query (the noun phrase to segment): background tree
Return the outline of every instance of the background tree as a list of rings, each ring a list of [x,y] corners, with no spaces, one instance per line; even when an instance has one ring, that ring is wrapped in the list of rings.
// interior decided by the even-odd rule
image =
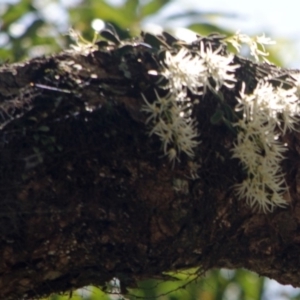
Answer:
[[[1,55],[2,59],[19,60],[32,56],[59,51],[58,44],[62,49],[67,47],[69,40],[69,36],[61,34],[66,32],[67,28],[61,29],[61,24],[57,23],[50,24],[45,20],[37,7],[32,5],[31,1],[23,1],[15,5],[8,5],[3,14],[2,23],[3,34],[2,39],[8,41],[7,46],[2,49]],[[136,34],[139,30],[139,23],[146,17],[159,11],[168,2],[152,1],[142,6],[138,1],[126,1],[123,6],[117,8],[111,6],[104,2],[92,1],[86,2],[70,9],[70,23],[76,23],[76,29],[80,30],[87,39],[92,39],[92,31],[89,25],[92,19],[100,18],[114,24],[118,31],[120,37],[128,37],[129,33],[121,28],[129,28],[132,33]],[[211,272],[212,276],[209,280],[217,286],[213,289],[216,299],[221,299],[222,295],[222,291],[228,293],[230,285],[239,276],[234,276],[226,281],[218,272]],[[216,31],[223,33],[227,32],[210,24],[197,23],[190,24],[190,28],[200,33],[205,34]],[[159,289],[157,291],[152,288],[156,284],[152,282],[147,284],[150,289],[146,288],[139,293],[159,294],[165,292]],[[190,295],[208,293],[200,285],[200,291],[196,291],[195,287],[189,285]],[[20,26],[24,25],[25,31],[16,38],[13,27],[18,25]],[[23,24],[27,11],[31,11],[31,19],[27,27]],[[245,283],[241,285],[245,298],[251,292]],[[244,274],[243,271],[236,271],[236,274]],[[258,284],[261,288],[261,280],[258,280]],[[202,14],[197,14],[201,21]],[[258,294],[263,293],[260,287]],[[49,37],[49,31],[54,35]],[[176,287],[170,286],[171,291]],[[48,129],[42,127],[41,131]],[[50,142],[44,140],[44,144]],[[276,59],[273,55],[273,61]],[[191,276],[187,276],[188,280]],[[184,298],[188,297],[184,294]],[[184,16],[189,16],[189,13]]]

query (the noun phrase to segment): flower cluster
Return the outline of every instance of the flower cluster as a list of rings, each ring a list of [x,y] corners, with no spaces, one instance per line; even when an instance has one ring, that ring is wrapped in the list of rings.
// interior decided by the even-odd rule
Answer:
[[[291,82],[295,89],[296,89],[295,93],[299,100],[300,98],[300,74],[298,73],[296,73],[292,75],[291,74],[292,78]]]
[[[199,142],[195,140],[198,136],[194,120],[190,116],[190,110],[184,110],[184,106],[188,107],[187,103],[185,103],[186,98],[181,100],[178,95],[170,93],[163,97],[159,96],[155,89],[156,99],[153,103],[149,103],[143,94],[141,94],[146,104],[143,106],[142,111],[144,111],[150,115],[145,123],[151,122],[153,126],[149,134],[150,135],[154,134],[158,136],[162,143],[164,152],[168,157],[170,161],[174,163],[176,159],[179,160],[179,154],[182,152],[192,158],[194,154],[193,148],[197,146]]]
[[[187,94],[188,90],[194,94],[200,95],[206,92],[207,88],[214,91],[218,91],[223,86],[232,87],[235,81],[234,72],[239,66],[233,64],[233,55],[224,56],[220,54],[221,48],[214,51],[209,46],[205,48],[203,43],[200,43],[199,51],[191,53],[187,48],[182,47],[177,53],[165,52],[165,60],[161,63],[163,70],[161,74],[166,78],[168,83],[164,88],[168,89],[169,93],[161,98],[155,90],[156,99],[149,101],[142,94],[145,104],[141,110],[149,114],[147,121],[151,126],[150,135],[154,134],[158,136],[162,142],[164,154],[168,156],[171,162],[179,161],[179,155],[183,152],[192,159],[194,155],[194,149],[200,142],[196,140],[199,136],[196,127],[196,123],[192,116],[191,101]]]
[[[249,95],[245,94],[245,84],[238,99],[239,104],[236,106],[236,110],[242,112],[243,118],[234,124],[238,129],[237,141],[233,149],[233,157],[238,158],[244,167],[247,173],[247,178],[241,183],[236,185],[236,190],[237,194],[240,199],[245,198],[248,204],[252,207],[257,207],[264,212],[271,211],[277,206],[283,206],[287,204],[281,195],[286,191],[284,177],[280,169],[280,163],[283,158],[283,154],[286,149],[279,139],[280,134],[285,134],[287,129],[294,130],[295,123],[298,117],[298,98],[296,94],[297,88],[291,88],[286,90],[281,87],[275,87],[268,83],[259,83],[253,93]]]
[[[188,89],[195,94],[201,94],[208,89],[218,91],[222,85],[224,85],[231,89],[236,81],[234,74],[235,70],[240,66],[232,64],[234,56],[232,54],[226,55],[220,55],[221,47],[214,51],[209,44],[206,48],[201,41],[199,51],[196,53],[191,54],[187,48],[181,48],[178,53],[173,55],[168,51],[166,51],[166,56],[164,64],[165,68],[162,74],[167,78],[169,83],[167,86],[171,91],[173,93],[186,95],[186,89]]]
[[[204,93],[207,86],[211,90],[218,91],[223,85],[229,88],[233,88],[236,81],[235,76],[235,70],[240,66],[232,63],[234,56],[231,54],[225,56],[220,54],[221,48],[220,46],[216,51],[212,51],[210,45],[205,49],[202,42],[200,45],[200,50],[199,54],[201,58],[202,63],[204,67],[202,72],[199,76],[200,81],[204,88]],[[214,86],[210,84],[212,79]]]
[[[275,41],[273,41],[268,37],[265,36],[265,35],[253,37],[249,37],[249,36],[245,34],[241,34],[240,32],[236,32],[236,34],[230,37],[225,40],[226,42],[231,44],[237,51],[238,52],[240,52],[242,44],[248,45],[250,49],[250,55],[254,57],[257,62],[261,56],[263,60],[267,61],[266,56],[270,55],[269,54],[265,49],[265,45],[271,45],[275,44]]]
[[[76,43],[71,45],[72,50],[73,50],[80,53],[84,55],[88,55],[89,54],[93,51],[98,50],[98,45],[97,47],[95,43],[97,38],[97,34],[98,33],[94,32],[94,36],[92,42],[90,42],[83,38],[82,35],[78,32],[71,28],[68,33],[70,37],[70,38]]]

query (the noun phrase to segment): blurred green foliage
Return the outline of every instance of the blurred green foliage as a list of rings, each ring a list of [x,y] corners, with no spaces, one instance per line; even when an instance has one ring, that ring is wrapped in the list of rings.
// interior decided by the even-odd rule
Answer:
[[[130,290],[126,298],[127,300],[142,299],[177,300],[197,300],[251,300],[262,299],[264,282],[264,279],[251,272],[243,270],[238,270],[234,271],[230,270],[214,270],[207,272],[206,276],[199,277],[191,270],[173,275],[179,279],[178,281],[166,281],[148,280],[139,283],[138,289]],[[43,300],[105,300],[123,300],[122,295],[112,294],[106,294],[96,287],[87,287],[76,291],[62,296],[55,295],[49,298]]]
[[[233,33],[212,23],[213,19],[220,17],[234,18],[234,15],[209,12],[194,11],[174,10],[174,1],[170,0],[113,0],[114,4],[109,1],[101,0],[1,0],[0,5],[0,63],[7,61],[12,62],[49,54],[55,53],[67,48],[71,42],[68,31],[71,27],[78,31],[88,40],[92,40],[95,26],[95,21],[100,20],[113,24],[117,30],[120,37],[124,38],[137,35],[145,25],[158,20],[164,29],[172,31],[177,23],[205,36],[215,31],[229,36]],[[276,64],[281,64],[274,49],[269,59]],[[160,19],[156,17],[163,13],[164,17]]]
[[[67,31],[71,27],[78,31],[88,40],[92,40],[94,32],[92,28],[93,21],[100,20],[113,24],[121,38],[137,35],[145,24],[163,11],[167,11],[173,1],[169,0],[124,0],[115,5],[107,1],[99,0],[3,0],[0,3],[0,62],[12,62],[57,52],[69,47],[71,41]],[[145,299],[176,300],[182,299],[189,300],[255,300],[262,299],[265,280],[250,272],[243,270],[230,271],[226,270],[211,270],[205,277],[186,273],[171,274],[180,280],[160,282],[153,280],[144,281],[139,283],[139,288],[130,291],[129,299],[141,298]],[[204,13],[196,10],[171,13],[163,20],[164,29],[168,30],[174,26],[174,22],[185,23],[185,27],[203,35],[215,32],[231,35],[233,33],[210,22],[212,17],[218,17],[219,13]],[[107,300],[123,299],[117,295],[106,294],[96,287],[87,287],[65,295],[54,295],[46,299],[55,300],[81,299],[92,300],[100,299]],[[280,61],[274,49],[269,58],[273,62],[280,65]],[[300,293],[294,293],[293,297],[289,295],[282,299],[300,299]],[[228,15],[224,17],[235,17]]]

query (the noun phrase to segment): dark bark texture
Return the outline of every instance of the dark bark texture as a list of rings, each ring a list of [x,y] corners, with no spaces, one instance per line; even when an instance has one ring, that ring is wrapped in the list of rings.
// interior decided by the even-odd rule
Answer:
[[[235,136],[223,122],[212,124],[211,119],[219,104],[213,93],[208,92],[203,96],[189,95],[193,99],[198,99],[200,103],[193,107],[193,114],[197,119],[202,142],[196,150],[197,176],[192,176],[193,162],[183,155],[173,166],[163,154],[160,140],[155,135],[148,136],[147,115],[140,110],[144,103],[141,93],[152,99],[158,78],[148,73],[149,70],[160,70],[159,59],[163,46],[147,45],[148,35],[135,40],[121,43],[99,42],[97,50],[82,53],[71,51],[48,57],[37,58],[24,63],[4,65],[0,68],[0,190],[0,299],[31,299],[88,285],[102,286],[115,276],[121,279],[122,284],[129,287],[141,279],[162,277],[162,272],[197,267],[204,271],[213,268],[246,268],[285,284],[299,286],[300,252],[300,175],[299,171],[300,133],[291,131],[283,137],[289,148],[282,166],[285,172],[289,191],[287,208],[264,214],[250,209],[244,202],[236,198],[232,186],[242,180],[244,176],[238,161],[230,157]],[[267,78],[275,83],[287,78],[295,71],[280,69],[270,64],[258,64],[235,56],[235,62],[241,66],[236,72],[237,83],[234,89],[221,88],[227,105],[234,108],[242,83],[246,81],[248,92],[255,88],[258,79]],[[215,36],[201,40],[206,44],[210,43],[214,50],[222,44]],[[166,35],[164,42],[169,49],[178,47],[177,42]],[[198,41],[185,47],[200,47]]]

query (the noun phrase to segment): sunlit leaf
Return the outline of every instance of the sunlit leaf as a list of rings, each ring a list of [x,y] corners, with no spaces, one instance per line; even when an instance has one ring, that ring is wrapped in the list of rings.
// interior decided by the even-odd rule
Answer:
[[[221,34],[229,35],[233,33],[210,23],[194,23],[189,25],[188,24],[188,28],[200,34],[205,36],[210,34],[212,32],[217,32]]]
[[[138,12],[139,0],[126,0],[123,6],[123,9],[124,13],[129,20],[130,18],[133,22],[136,18],[137,20]]]
[[[144,17],[154,14],[158,12],[168,4],[172,0],[153,0],[148,2],[143,6],[141,8],[141,16]]]
[[[170,15],[167,19],[169,20],[182,19],[204,20],[205,19],[206,20],[212,18],[220,17],[225,18],[223,17],[230,18],[235,18],[236,16],[236,14],[227,13],[211,12],[204,12],[193,10],[188,10],[186,11]]]

